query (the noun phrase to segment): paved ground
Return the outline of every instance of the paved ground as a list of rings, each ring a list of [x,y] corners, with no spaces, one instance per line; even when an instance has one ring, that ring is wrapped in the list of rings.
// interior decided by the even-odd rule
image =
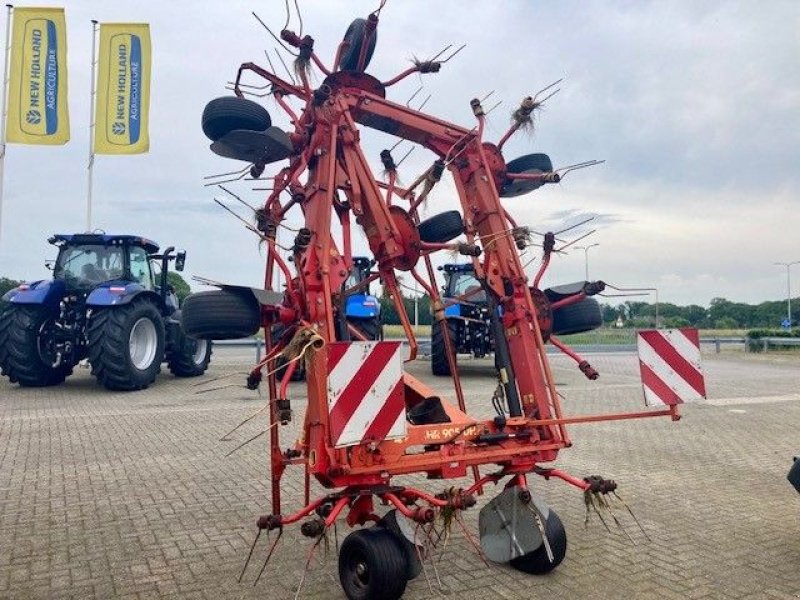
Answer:
[[[152,389],[132,394],[112,394],[98,388],[84,369],[57,389],[24,390],[0,381],[0,598],[178,597],[187,598],[292,598],[310,545],[296,530],[286,531],[279,554],[255,589],[252,566],[243,585],[236,580],[253,537],[255,516],[269,511],[265,443],[259,439],[227,459],[223,455],[264,425],[250,422],[228,443],[218,438],[264,402],[239,386],[202,394],[192,382],[163,375]],[[520,574],[504,566],[485,567],[458,529],[437,567],[443,584],[430,590],[424,576],[410,583],[406,598],[454,597],[467,598],[800,598],[800,497],[784,479],[793,454],[800,452],[800,359],[724,354],[704,357],[711,403],[688,407],[680,424],[659,419],[572,426],[575,447],[562,453],[557,466],[580,475],[598,473],[615,478],[653,540],[649,542],[626,521],[637,545],[618,533],[608,534],[596,519],[584,530],[582,496],[561,482],[535,482],[536,488],[560,514],[570,538],[566,561],[552,574],[541,578]],[[638,409],[642,402],[633,355],[603,354],[592,361],[602,374],[599,382],[588,382],[564,360],[552,360],[569,413]],[[315,562],[304,583],[301,598],[341,598],[333,553],[324,561]],[[465,386],[472,409],[488,414],[486,397],[493,384],[482,363],[475,361],[463,364]],[[210,376],[245,370],[251,357],[242,351],[220,351]],[[290,501],[300,498],[301,476],[289,476],[285,492]],[[411,370],[429,380],[427,362],[411,366]],[[477,509],[466,512],[465,521],[475,528]],[[262,538],[255,556],[262,561],[267,550]],[[296,388],[295,408],[302,409],[302,388]],[[436,492],[440,485],[411,480]]]

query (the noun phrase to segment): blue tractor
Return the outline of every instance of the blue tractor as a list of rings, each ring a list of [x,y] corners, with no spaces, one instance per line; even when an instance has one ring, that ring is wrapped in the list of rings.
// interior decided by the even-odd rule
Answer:
[[[97,234],[57,234],[47,241],[59,248],[52,279],[26,283],[4,294],[0,323],[0,370],[13,382],[29,388],[61,384],[80,361],[87,358],[99,383],[112,390],[136,390],[145,388],[153,382],[165,359],[172,374],[181,377],[197,376],[205,372],[210,361],[211,342],[189,338],[182,333],[178,302],[168,283],[168,264],[174,259],[176,271],[183,271],[185,252],[174,254],[171,246],[161,253],[156,243],[138,236]]]
[[[500,326],[501,309],[493,313],[487,301],[487,296],[480,281],[476,278],[473,264],[446,264],[440,267],[445,276],[443,295],[445,327],[435,322],[431,325],[431,368],[434,375],[447,376],[451,374],[444,335],[446,330],[455,354],[470,354],[479,359],[495,352],[494,333]],[[598,293],[606,285],[602,282],[579,282],[571,284],[557,286],[540,291],[531,289],[534,302],[537,306],[540,329],[545,342],[553,334],[565,335],[594,330],[602,325],[602,312],[597,300],[588,296]],[[581,292],[587,296],[575,303],[552,310],[551,304]]]
[[[344,285],[346,291],[360,285],[360,288],[345,296],[345,308],[344,312],[347,323],[358,330],[369,340],[383,340],[383,328],[381,318],[381,307],[378,298],[370,294],[369,284],[364,282],[368,280],[371,267],[374,265],[374,261],[366,257],[353,257],[353,267]]]

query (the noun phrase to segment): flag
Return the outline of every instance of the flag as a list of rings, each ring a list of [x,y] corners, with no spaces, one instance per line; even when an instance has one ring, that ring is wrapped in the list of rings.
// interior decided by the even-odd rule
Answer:
[[[100,25],[99,57],[96,102],[96,122],[94,138],[94,149],[96,154],[134,154],[147,152],[149,148],[148,122],[151,58],[149,24],[131,24],[105,23]]]
[[[66,23],[63,8],[14,8],[9,79],[7,126],[7,143],[63,145],[69,141],[69,121],[67,99]]]

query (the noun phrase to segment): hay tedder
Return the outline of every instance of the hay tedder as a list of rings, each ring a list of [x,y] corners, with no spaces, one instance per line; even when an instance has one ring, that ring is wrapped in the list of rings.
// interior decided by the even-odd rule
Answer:
[[[562,411],[544,345],[549,342],[569,356],[590,380],[599,374],[552,333],[553,310],[581,302],[604,289],[602,281],[560,286],[558,296],[547,295],[538,287],[553,254],[566,244],[553,232],[538,234],[514,221],[503,200],[558,181],[575,166],[555,170],[545,154],[531,154],[507,162],[501,150],[510,136],[528,124],[543,98],[527,96],[513,113],[511,127],[496,144],[484,140],[486,112],[480,99],[470,101],[476,124],[460,126],[387,99],[387,90],[411,74],[437,73],[457,51],[416,62],[402,73],[383,81],[365,72],[375,49],[380,9],[350,25],[329,69],[315,53],[313,37],[285,29],[274,35],[295,57],[295,74],[284,79],[256,63],[243,63],[231,85],[235,95],[210,101],[203,115],[203,127],[216,154],[248,163],[234,178],[261,179],[266,165],[289,160],[273,177],[269,195],[246,226],[259,236],[267,251],[264,290],[218,284],[221,289],[193,295],[183,308],[183,325],[189,335],[210,339],[246,336],[263,327],[269,351],[247,377],[247,387],[257,389],[266,375],[269,399],[272,512],[257,519],[258,532],[277,532],[259,576],[263,573],[285,527],[300,522],[302,534],[315,540],[307,559],[341,517],[355,529],[339,547],[339,577],[347,598],[400,598],[408,580],[427,570],[427,559],[454,523],[464,528],[461,512],[470,509],[490,485],[503,490],[480,510],[478,551],[483,557],[536,575],[551,571],[564,559],[567,538],[557,514],[529,489],[529,475],[560,479],[586,493],[587,510],[614,515],[611,500],[628,512],[611,479],[575,477],[550,465],[570,443],[569,424],[659,416],[680,417],[676,408],[617,414],[566,416]],[[497,387],[478,417],[468,414],[431,258],[436,251],[468,256],[488,305],[496,353]],[[408,341],[369,341],[347,322],[343,300],[356,291],[345,286],[354,266],[351,231],[355,225],[365,234],[376,267],[358,286],[378,279],[389,289]],[[416,359],[418,347],[401,295],[398,271],[410,274],[431,298],[435,319],[442,328],[457,401],[452,404],[403,370],[403,362]],[[426,148],[436,156],[431,166],[406,188],[399,185],[395,160],[388,149],[380,154],[386,177],[376,177],[360,145],[364,130],[374,129]],[[283,446],[280,427],[293,419],[288,383],[299,360],[304,363],[308,399],[299,439]],[[462,208],[420,220],[419,209],[446,171],[452,177]],[[298,510],[286,511],[281,498],[281,477],[291,468],[304,469],[305,503]],[[270,96],[291,120],[292,131],[274,128],[267,110],[244,95]],[[535,243],[544,253],[532,282],[526,275],[520,254]],[[433,492],[397,484],[395,477],[417,473],[440,485]],[[279,253],[278,229],[293,231],[288,261]],[[292,210],[302,214],[303,226],[292,229],[286,217]],[[289,361],[280,378],[274,376],[277,359]],[[243,83],[245,73],[264,79],[266,84]],[[282,273],[286,289],[274,291],[278,270]],[[313,498],[312,478],[327,491]],[[463,488],[445,480],[472,477]],[[318,87],[312,87],[311,69],[321,73]],[[276,325],[282,325],[279,339],[271,338]]]

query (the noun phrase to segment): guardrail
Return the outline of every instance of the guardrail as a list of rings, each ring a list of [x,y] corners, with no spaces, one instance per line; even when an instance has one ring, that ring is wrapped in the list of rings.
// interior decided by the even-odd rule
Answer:
[[[765,337],[763,338],[758,338],[761,342],[763,351],[767,352],[770,346],[778,346],[793,347],[800,346],[800,338],[769,337]],[[752,341],[757,342],[754,338]]]
[[[636,352],[635,340],[630,343],[618,343],[578,344],[572,347],[579,353],[614,352]],[[213,342],[218,346],[245,347],[254,348],[257,363],[261,358],[264,350],[264,340],[257,338],[247,338],[239,340],[225,340]],[[700,337],[701,346],[714,344],[715,353],[720,353],[723,346],[738,345],[745,346],[746,337],[730,336]],[[765,342],[764,350],[768,349],[766,342],[778,341],[774,345],[782,345],[793,346],[800,345],[800,338],[762,338]],[[430,338],[416,338],[422,350],[419,354],[426,355],[430,352],[425,352],[425,348],[430,346]],[[548,346],[548,351],[556,352],[555,348]]]

